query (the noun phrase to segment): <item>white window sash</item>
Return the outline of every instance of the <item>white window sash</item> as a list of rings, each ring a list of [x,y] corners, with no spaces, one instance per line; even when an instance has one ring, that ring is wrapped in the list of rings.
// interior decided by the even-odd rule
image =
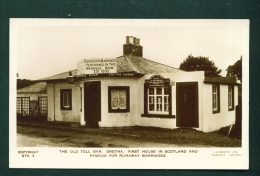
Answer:
[[[217,90],[217,86],[215,85],[213,85],[213,110],[218,110],[218,99]]]
[[[68,108],[70,107],[70,93],[68,92],[63,92],[63,107]]]
[[[145,101],[148,101],[147,106],[149,115],[150,114],[169,114],[169,97],[170,99],[169,94],[165,95],[165,88],[163,87],[149,87],[148,90],[147,95],[148,93],[148,99]],[[162,88],[162,92],[161,94],[157,94],[157,88]],[[149,94],[149,89],[153,89],[154,90],[154,94],[152,95]],[[150,110],[150,104],[153,104],[153,109],[155,110]],[[153,103],[150,103],[150,99],[153,98]],[[168,105],[168,107],[165,106]],[[167,100],[166,98],[167,96]],[[167,110],[168,108],[168,112]]]

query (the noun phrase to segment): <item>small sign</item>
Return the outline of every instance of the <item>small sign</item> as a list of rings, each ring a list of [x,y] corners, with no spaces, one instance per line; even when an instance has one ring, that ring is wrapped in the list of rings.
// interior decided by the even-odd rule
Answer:
[[[78,62],[77,67],[78,71],[78,75],[87,74],[101,74],[116,73],[117,71],[117,65],[116,58],[111,59],[107,59],[108,58],[104,59],[84,59]]]
[[[155,75],[153,76],[149,79],[145,80],[145,84],[146,83],[151,87],[160,87],[169,86],[170,82],[170,79],[165,79],[163,76],[159,75]]]
[[[85,74],[75,75],[75,78],[80,78],[95,77],[142,77],[143,75],[144,74],[136,73],[110,73],[106,74]]]

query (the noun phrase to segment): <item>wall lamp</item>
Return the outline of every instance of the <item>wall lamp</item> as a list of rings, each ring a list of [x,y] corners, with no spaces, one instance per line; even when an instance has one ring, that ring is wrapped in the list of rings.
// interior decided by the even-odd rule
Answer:
[[[75,79],[74,75],[73,77],[71,70],[69,73],[69,76],[66,77],[66,81],[67,80],[69,84],[73,84],[81,88],[82,87],[74,83]]]

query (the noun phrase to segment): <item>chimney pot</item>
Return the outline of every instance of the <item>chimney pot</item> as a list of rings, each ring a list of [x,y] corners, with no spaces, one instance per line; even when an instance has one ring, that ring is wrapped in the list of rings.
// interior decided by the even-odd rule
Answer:
[[[129,44],[129,36],[126,36],[126,44]]]
[[[129,39],[129,43],[132,44],[133,44],[133,36],[130,36]]]
[[[136,44],[137,44],[136,38],[137,39],[135,36],[133,39],[133,43]]]
[[[140,45],[140,39],[138,37],[136,40],[137,45]]]

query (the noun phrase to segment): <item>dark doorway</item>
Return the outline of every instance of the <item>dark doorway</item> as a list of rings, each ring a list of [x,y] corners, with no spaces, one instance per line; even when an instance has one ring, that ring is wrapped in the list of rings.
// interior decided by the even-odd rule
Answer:
[[[177,107],[176,111],[177,119],[177,127],[184,127],[188,128],[193,127],[199,127],[198,122],[198,83],[196,82],[189,82],[185,83],[176,83],[176,103]]]
[[[98,121],[102,120],[101,119],[101,82],[99,81],[94,81],[92,82],[85,82],[84,85],[84,118],[88,127],[98,127]]]

